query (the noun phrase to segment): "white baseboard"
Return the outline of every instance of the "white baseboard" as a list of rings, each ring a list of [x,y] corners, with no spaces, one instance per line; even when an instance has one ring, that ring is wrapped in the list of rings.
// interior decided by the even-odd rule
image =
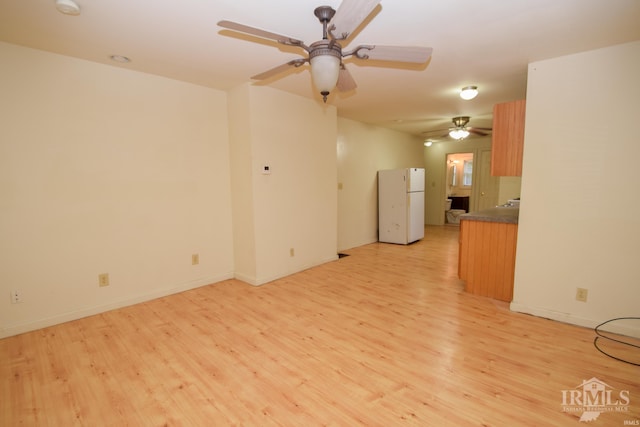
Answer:
[[[235,273],[234,278],[237,280],[244,282],[253,286],[259,286],[259,284],[254,276],[250,276],[240,273]]]
[[[235,279],[242,281],[249,284],[253,286],[261,286],[268,283],[314,267],[324,264],[324,263],[334,261],[339,259],[338,254],[332,256],[327,259],[322,260],[318,263],[302,266],[298,269],[281,274],[273,276],[261,277],[250,277],[241,273],[236,273]]]
[[[562,322],[592,329],[610,319],[602,319],[586,318],[570,313],[559,312],[540,307],[533,307],[516,302],[510,302],[510,310],[516,312],[534,315],[535,316]],[[628,336],[640,338],[640,321],[636,321],[633,326],[629,326],[623,322],[613,322],[602,327],[601,330]]]
[[[169,288],[159,289],[149,293],[135,296],[101,305],[93,306],[44,318],[31,320],[24,322],[15,324],[4,328],[0,328],[0,338],[4,338],[75,320],[120,308],[125,307],[193,289],[233,278],[232,272],[215,277],[207,277],[185,283]]]

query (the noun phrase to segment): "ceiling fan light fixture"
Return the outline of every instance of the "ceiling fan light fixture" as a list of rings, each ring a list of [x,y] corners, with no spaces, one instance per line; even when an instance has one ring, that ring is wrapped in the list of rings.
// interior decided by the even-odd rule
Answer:
[[[470,132],[464,129],[454,129],[449,132],[449,136],[453,138],[453,139],[460,140],[464,139],[469,136]]]
[[[322,39],[308,46],[301,40],[231,21],[221,20],[217,25],[230,30],[274,41],[287,46],[304,49],[307,53],[306,57],[292,60],[250,78],[262,81],[292,67],[299,67],[309,61],[313,84],[322,96],[325,103],[329,94],[335,89],[342,92],[354,91],[357,86],[352,76],[341,59],[351,56],[359,60],[387,61],[420,64],[426,64],[431,56],[433,49],[419,46],[398,46],[360,45],[343,54],[340,40],[347,40],[357,28],[364,25],[381,0],[343,0],[336,11],[330,6],[318,6],[313,12],[323,26]]]
[[[460,92],[460,97],[465,100],[470,100],[474,98],[478,95],[478,91],[477,86],[469,86],[462,88]]]
[[[322,95],[325,102],[328,95],[336,86],[339,74],[340,59],[330,55],[323,55],[310,59],[312,78],[315,86]]]
[[[338,80],[342,55],[340,46],[335,42],[331,44],[329,41],[324,40],[311,45],[312,49],[309,56],[309,60],[311,68],[312,79],[316,88],[321,94],[325,103],[329,94],[336,86]]]

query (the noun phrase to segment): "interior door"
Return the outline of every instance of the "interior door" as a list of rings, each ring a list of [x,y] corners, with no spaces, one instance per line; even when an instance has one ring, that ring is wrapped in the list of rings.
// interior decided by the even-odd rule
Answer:
[[[499,183],[499,178],[491,175],[491,150],[484,150],[480,152],[479,184],[478,195],[478,210],[482,210],[495,207],[498,203]]]

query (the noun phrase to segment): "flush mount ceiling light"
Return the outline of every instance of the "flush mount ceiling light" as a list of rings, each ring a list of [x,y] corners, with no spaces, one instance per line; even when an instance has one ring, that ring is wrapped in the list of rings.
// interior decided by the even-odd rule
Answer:
[[[433,142],[431,140],[427,140],[424,142],[424,146],[427,147],[428,147],[432,146]]]
[[[478,93],[477,86],[468,86],[463,88],[462,88],[460,92],[460,97],[465,100],[470,100],[476,97]]]
[[[80,9],[79,5],[72,0],[56,0],[55,5],[56,3],[56,9],[63,14],[75,16],[80,14]]]

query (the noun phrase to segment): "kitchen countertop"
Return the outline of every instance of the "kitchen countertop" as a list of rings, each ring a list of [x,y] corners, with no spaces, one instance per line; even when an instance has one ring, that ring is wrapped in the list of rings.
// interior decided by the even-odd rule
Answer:
[[[491,208],[484,210],[460,215],[460,220],[466,220],[490,222],[496,222],[517,224],[519,215],[519,207],[497,207],[495,208]]]

